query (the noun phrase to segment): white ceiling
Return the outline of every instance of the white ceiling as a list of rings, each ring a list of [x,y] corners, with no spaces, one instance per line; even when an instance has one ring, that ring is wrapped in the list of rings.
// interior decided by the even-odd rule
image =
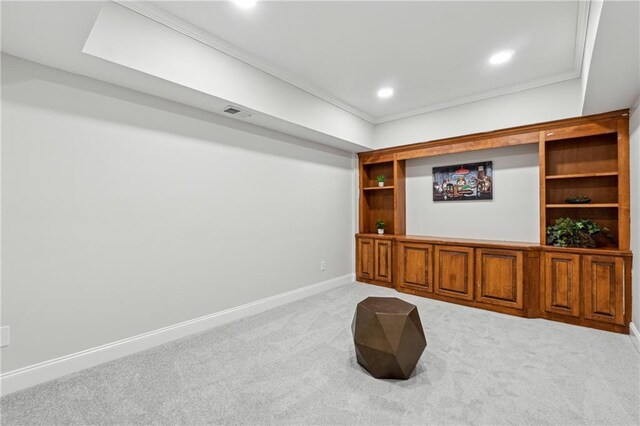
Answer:
[[[243,10],[228,1],[207,2],[161,1],[153,4],[167,13],[161,19],[182,27],[195,26],[209,34],[205,42],[223,47],[229,53],[374,122],[381,122],[577,77],[580,73],[589,3],[576,1],[504,2],[281,2],[259,1],[255,9]],[[516,50],[513,61],[499,67],[488,65],[490,54],[502,49]],[[393,99],[377,99],[376,90],[383,86],[392,86],[397,90]]]

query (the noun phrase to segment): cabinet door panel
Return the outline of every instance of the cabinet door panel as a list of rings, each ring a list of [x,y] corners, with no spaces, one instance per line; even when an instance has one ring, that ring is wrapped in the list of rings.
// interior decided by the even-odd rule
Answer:
[[[379,240],[375,239],[375,256],[374,263],[375,275],[374,279],[379,281],[390,282],[392,281],[392,241],[388,240]]]
[[[618,257],[606,256],[595,256],[588,255],[583,256],[584,302],[584,317],[588,319],[603,321],[624,325],[623,293],[623,259]]]
[[[452,246],[435,246],[434,250],[435,264],[434,270],[435,278],[435,282],[434,291],[438,294],[469,300],[473,300],[473,248]]]
[[[476,279],[477,283],[476,296],[476,301],[520,309],[523,309],[523,252],[515,250],[487,249],[476,249]]]
[[[544,286],[545,298],[545,309],[547,312],[556,313],[578,317],[580,313],[580,255],[563,253],[547,252],[545,255],[545,282]]]
[[[398,286],[432,292],[432,254],[433,246],[428,244],[400,243],[398,250],[399,261],[398,264],[399,269],[398,274]]]
[[[357,278],[374,279],[374,240],[370,238],[358,238],[357,249]]]

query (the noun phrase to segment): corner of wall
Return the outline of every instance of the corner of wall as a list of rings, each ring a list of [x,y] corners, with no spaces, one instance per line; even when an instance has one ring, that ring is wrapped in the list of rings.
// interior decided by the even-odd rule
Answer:
[[[640,355],[640,332],[633,322],[630,325],[630,337],[634,346]]]

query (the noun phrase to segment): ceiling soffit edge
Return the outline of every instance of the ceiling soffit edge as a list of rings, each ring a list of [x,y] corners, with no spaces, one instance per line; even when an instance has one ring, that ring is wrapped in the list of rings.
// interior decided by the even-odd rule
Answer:
[[[523,82],[428,105],[402,113],[379,117],[374,117],[327,92],[267,62],[260,59],[228,42],[205,31],[146,1],[132,2],[124,0],[112,0],[118,4],[170,28],[178,32],[292,85],[372,124],[380,124],[465,104],[540,87],[580,77],[585,47],[587,26],[591,1],[580,1],[577,18],[573,70]]]

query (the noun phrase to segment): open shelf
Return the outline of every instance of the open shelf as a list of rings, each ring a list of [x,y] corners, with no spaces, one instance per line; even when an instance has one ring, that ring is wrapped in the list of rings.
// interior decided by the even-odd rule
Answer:
[[[618,172],[587,172],[585,173],[566,174],[562,175],[547,175],[546,178],[547,180],[558,179],[573,179],[582,178],[599,177],[603,177],[618,176]]]
[[[615,249],[621,246],[626,247],[626,220],[622,215],[624,211],[625,199],[620,193],[621,172],[619,168],[618,147],[618,132],[600,134],[547,141],[544,146],[544,176],[541,176],[543,213],[545,219],[541,221],[541,239],[544,244],[546,227],[554,224],[557,219],[568,218],[573,220],[588,219],[608,229],[615,239],[610,240],[601,235],[596,238],[598,248],[603,247]],[[569,204],[564,200],[578,196],[587,196],[591,203],[581,204]],[[624,241],[620,242],[620,236]]]
[[[609,240],[600,235],[597,239],[598,248],[605,247],[610,247],[617,248],[619,239],[618,214],[618,210],[616,207],[608,208],[599,208],[592,205],[587,205],[583,208],[575,208],[564,206],[556,208],[547,208],[546,213],[546,225],[553,225],[557,219],[567,217],[574,220],[581,219],[590,219],[602,227],[607,227],[613,236],[613,240]]]
[[[394,186],[384,186],[382,187],[376,186],[372,187],[364,187],[363,190],[366,191],[371,191],[386,190],[390,190],[394,189]]]
[[[364,209],[362,219],[363,221],[361,230],[365,233],[378,233],[375,224],[377,220],[382,219],[385,223],[385,233],[392,234],[395,232],[394,214],[394,191],[384,191],[376,190],[374,191],[366,191],[363,201]]]
[[[564,203],[562,204],[547,204],[546,207],[549,208],[618,208],[618,203],[596,203],[574,204]]]
[[[404,161],[386,160],[378,162],[359,163],[359,186],[361,190],[361,195],[359,203],[359,215],[360,221],[359,232],[364,233],[371,233],[377,235],[376,222],[382,219],[385,223],[385,235],[404,234],[405,230],[405,165]],[[381,175],[385,176],[384,186],[379,186],[376,178]]]
[[[572,175],[579,177],[589,174],[618,173],[617,142],[617,132],[597,135],[556,140],[547,143],[545,156],[546,162],[546,176],[554,176]]]
[[[362,182],[364,188],[377,188],[377,177],[381,175],[385,175],[385,186],[394,186],[394,164],[392,160],[388,162],[386,162],[367,164],[363,165],[362,169],[363,171]]]

